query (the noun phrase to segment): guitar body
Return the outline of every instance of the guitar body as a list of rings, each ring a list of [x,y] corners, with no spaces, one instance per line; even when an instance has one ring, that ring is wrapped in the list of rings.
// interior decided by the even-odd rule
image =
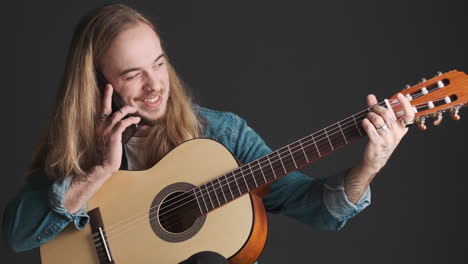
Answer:
[[[197,230],[190,229],[181,233],[179,237],[174,241],[156,233],[149,220],[155,219],[150,213],[155,197],[170,186],[180,183],[188,183],[196,186],[206,182],[238,167],[235,157],[222,145],[210,139],[194,139],[181,144],[168,154],[155,166],[145,171],[118,171],[109,179],[87,204],[88,212],[98,207],[108,240],[113,263],[135,263],[139,264],[154,263],[179,263],[197,252],[206,251],[218,252],[229,259],[231,263],[252,263],[258,258],[265,244],[267,231],[266,216],[261,198],[251,193],[242,196],[198,218],[204,218]],[[81,263],[93,264],[104,263],[98,256],[90,225],[79,231],[71,224],[58,236],[40,247],[42,263],[46,264]]]

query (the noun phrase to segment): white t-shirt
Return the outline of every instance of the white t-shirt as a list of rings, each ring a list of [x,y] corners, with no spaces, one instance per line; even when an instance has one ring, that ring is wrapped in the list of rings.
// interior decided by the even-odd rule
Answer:
[[[140,170],[144,170],[144,155],[141,154],[141,149],[143,149],[142,143],[143,144],[145,140],[145,138],[141,137],[135,137],[135,136],[130,138],[124,146],[127,160],[127,169],[131,171]]]

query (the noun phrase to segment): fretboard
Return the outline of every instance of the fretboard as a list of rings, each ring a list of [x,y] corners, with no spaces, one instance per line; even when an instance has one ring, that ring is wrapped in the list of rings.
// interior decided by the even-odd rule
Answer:
[[[230,172],[194,188],[193,193],[196,199],[201,214],[205,214],[263,185],[271,182],[285,175],[309,164],[362,137],[366,134],[361,124],[361,122],[370,110],[367,109],[296,141],[253,161],[249,162]]]

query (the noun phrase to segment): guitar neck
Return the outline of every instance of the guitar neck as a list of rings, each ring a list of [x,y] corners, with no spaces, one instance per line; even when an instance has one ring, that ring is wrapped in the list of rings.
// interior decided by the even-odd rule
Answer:
[[[201,208],[203,214],[215,209],[263,185],[270,183],[279,178],[286,175],[311,163],[365,136],[366,134],[361,123],[371,108],[366,109],[303,138],[293,142],[269,154],[243,165],[238,168],[212,180],[196,187],[194,191],[197,195],[197,202],[202,205]]]

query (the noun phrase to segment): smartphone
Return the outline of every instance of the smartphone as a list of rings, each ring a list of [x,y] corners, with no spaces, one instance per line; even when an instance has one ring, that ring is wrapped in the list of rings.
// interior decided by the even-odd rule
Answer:
[[[132,124],[132,125],[126,128],[122,135],[122,143],[125,144],[135,133],[138,129],[138,125],[136,124]],[[121,109],[124,105],[123,101],[122,100],[118,94],[117,94],[114,89],[112,96],[112,113],[113,113]],[[105,87],[108,82],[105,78],[103,74],[99,72],[96,72],[96,77],[101,94],[104,95]],[[133,115],[126,115],[123,119],[124,119],[129,117]]]

